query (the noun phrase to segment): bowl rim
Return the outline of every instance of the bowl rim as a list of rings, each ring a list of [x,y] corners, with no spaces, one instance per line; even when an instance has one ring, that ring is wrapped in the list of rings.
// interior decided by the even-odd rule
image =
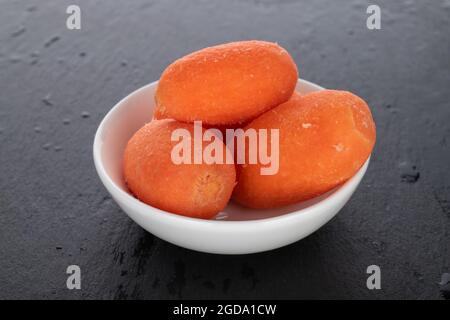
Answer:
[[[102,141],[101,137],[105,129],[106,124],[116,111],[128,100],[132,97],[152,87],[157,85],[158,81],[154,81],[135,90],[123,98],[110,109],[101,121],[96,131],[93,144],[93,155],[95,167],[100,179],[107,190],[113,197],[117,201],[127,203],[135,208],[140,212],[144,212],[155,215],[155,218],[172,220],[175,222],[208,225],[218,225],[223,226],[228,225],[234,227],[238,225],[258,225],[270,223],[286,223],[300,215],[304,217],[312,215],[325,207],[333,208],[339,200],[339,199],[350,192],[354,184],[358,185],[365,173],[370,162],[371,154],[358,171],[349,179],[335,189],[326,198],[308,206],[297,210],[272,217],[249,220],[224,220],[204,219],[185,216],[166,211],[146,204],[120,188],[111,178],[107,173],[103,165],[101,151]],[[321,90],[325,88],[311,82],[299,78],[297,82],[306,84]]]

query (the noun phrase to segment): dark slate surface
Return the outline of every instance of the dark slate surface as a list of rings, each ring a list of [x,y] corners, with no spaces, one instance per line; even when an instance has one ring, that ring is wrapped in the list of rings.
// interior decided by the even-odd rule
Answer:
[[[160,298],[384,298],[441,299],[442,275],[450,271],[450,169],[450,78],[449,1],[377,1],[382,11],[382,30],[370,31],[365,27],[367,2],[313,1],[183,1],[105,1],[2,1],[0,9],[0,298],[60,298],[64,299],[123,298],[155,299]],[[299,65],[301,77],[330,88],[348,89],[365,98],[371,106],[378,130],[378,141],[369,170],[358,191],[338,216],[316,233],[297,243],[271,252],[244,256],[225,256],[197,253],[174,246],[154,237],[132,222],[111,199],[97,177],[91,153],[93,138],[97,125],[114,103],[138,87],[155,80],[171,61],[191,51],[213,44],[249,38],[277,41],[289,50]],[[82,7],[82,31],[70,31],[65,28],[66,7],[75,2]],[[366,267],[372,264],[380,265],[382,273],[382,290],[371,291],[366,288]],[[82,271],[82,289],[69,291],[66,287],[66,266],[78,264]]]

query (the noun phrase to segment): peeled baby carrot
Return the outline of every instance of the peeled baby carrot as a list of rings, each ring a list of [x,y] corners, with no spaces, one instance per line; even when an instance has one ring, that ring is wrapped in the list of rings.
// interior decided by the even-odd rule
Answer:
[[[208,164],[204,162],[198,164],[176,163],[172,156],[175,146],[180,142],[172,141],[172,134],[178,129],[182,129],[193,135],[193,125],[179,122],[174,120],[154,120],[137,131],[127,144],[124,156],[124,177],[130,191],[140,200],[150,205],[160,209],[186,216],[209,219],[213,217],[227,205],[235,185],[235,168],[233,164],[222,164],[218,163]],[[226,148],[222,141],[218,140],[226,153]],[[190,149],[194,152],[193,143]]]
[[[288,52],[277,44],[263,41],[239,41],[206,48],[190,54],[177,60],[167,67],[161,76],[155,96],[157,106],[154,115],[155,119],[171,118],[185,122],[200,120],[206,125],[231,125],[247,122],[266,111],[288,100],[292,94],[296,85],[298,77],[297,67]]]
[[[363,100],[350,92],[331,90],[324,90],[301,96],[295,93],[289,101],[265,113],[251,122],[246,128],[260,129],[279,128],[279,171],[273,175],[261,175],[260,169],[263,165],[259,163],[238,166],[238,183],[234,191],[233,198],[243,205],[255,208],[268,208],[286,205],[309,199],[324,193],[343,183],[354,175],[361,167],[369,156],[374,146],[376,138],[376,130],[369,107]]]

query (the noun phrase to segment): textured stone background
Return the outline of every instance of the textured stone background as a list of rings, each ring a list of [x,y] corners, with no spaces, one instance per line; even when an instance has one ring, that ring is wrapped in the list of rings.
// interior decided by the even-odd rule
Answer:
[[[418,299],[443,298],[439,283],[442,274],[450,271],[450,149],[450,78],[449,1],[376,1],[382,11],[382,30],[372,32],[366,28],[366,9],[369,3],[364,1],[236,1],[67,1],[0,1],[0,298],[60,298],[64,299],[123,298],[155,299],[160,298],[407,298]],[[365,98],[371,106],[378,130],[378,142],[368,171],[358,191],[338,216],[316,233],[299,242],[272,252],[243,256],[226,256],[203,254],[176,247],[152,236],[131,221],[110,198],[97,177],[91,153],[95,130],[103,116],[120,99],[137,88],[158,78],[163,69],[174,59],[199,48],[228,41],[253,38],[276,41],[289,50],[299,65],[301,77],[329,88],[348,89]],[[79,4],[82,11],[82,31],[70,31],[65,28],[66,9],[69,4]],[[82,290],[67,291],[65,269],[70,264],[79,264],[82,271]],[[372,264],[380,265],[382,272],[382,291],[366,290],[366,267]]]

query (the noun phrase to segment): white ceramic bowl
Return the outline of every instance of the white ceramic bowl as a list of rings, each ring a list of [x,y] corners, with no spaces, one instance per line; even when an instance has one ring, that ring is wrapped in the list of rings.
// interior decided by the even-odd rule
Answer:
[[[335,216],[349,199],[357,187],[366,171],[369,161],[346,183],[322,196],[293,205],[275,209],[257,210],[245,208],[231,202],[214,220],[204,220],[177,215],[155,208],[140,201],[130,194],[125,184],[122,173],[122,162],[123,152],[127,142],[138,129],[151,120],[154,106],[154,98],[157,82],[153,82],[133,92],[118,103],[110,110],[101,123],[96,133],[93,148],[94,161],[99,177],[112,197],[128,216],[146,230],[160,238],[182,247],[204,252],[224,254],[243,254],[259,252],[278,248],[302,239],[317,230]],[[301,94],[324,89],[305,80],[298,80],[297,89]]]

